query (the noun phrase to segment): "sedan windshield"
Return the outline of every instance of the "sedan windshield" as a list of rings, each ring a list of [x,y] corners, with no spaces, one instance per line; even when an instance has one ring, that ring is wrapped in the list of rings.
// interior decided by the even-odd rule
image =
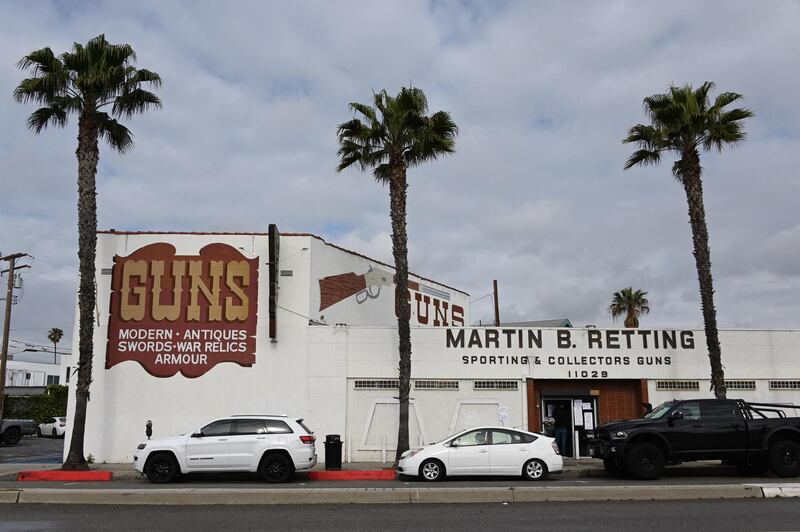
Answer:
[[[664,416],[665,413],[671,408],[675,401],[669,401],[671,402],[666,402],[662,404],[657,407],[652,411],[644,416],[645,419],[658,419]]]

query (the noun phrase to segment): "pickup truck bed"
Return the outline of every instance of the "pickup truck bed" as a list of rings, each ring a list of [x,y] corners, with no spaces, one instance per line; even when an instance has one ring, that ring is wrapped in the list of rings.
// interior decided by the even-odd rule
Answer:
[[[770,469],[781,477],[796,477],[800,475],[800,417],[787,417],[786,412],[796,413],[800,406],[769,403],[750,403],[740,400],[694,399],[663,403],[642,419],[611,422],[598,426],[589,445],[592,456],[603,460],[607,471],[613,475],[626,474],[641,479],[652,479],[660,476],[665,465],[696,460],[725,460],[734,462],[744,473],[763,473]]]

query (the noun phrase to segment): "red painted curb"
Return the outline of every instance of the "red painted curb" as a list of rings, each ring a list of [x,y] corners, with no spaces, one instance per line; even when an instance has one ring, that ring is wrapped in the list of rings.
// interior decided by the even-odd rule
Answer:
[[[111,481],[113,475],[112,471],[104,470],[78,471],[69,471],[55,470],[45,471],[38,470],[34,471],[23,471],[18,474],[17,481]]]
[[[392,469],[384,470],[353,470],[327,471],[313,471],[309,472],[309,480],[392,480],[396,479],[396,470]]]

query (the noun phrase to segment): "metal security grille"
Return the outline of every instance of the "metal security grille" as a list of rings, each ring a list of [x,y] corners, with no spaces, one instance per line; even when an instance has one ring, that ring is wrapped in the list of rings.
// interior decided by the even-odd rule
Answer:
[[[502,380],[481,380],[477,381],[474,381],[474,390],[495,390],[512,391],[518,389],[518,381]]]
[[[459,390],[459,382],[455,380],[415,380],[414,385],[417,390]]]
[[[770,380],[769,383],[769,390],[800,390],[800,380]]]
[[[679,380],[656,381],[656,391],[699,391],[700,388],[699,381]]]
[[[354,380],[354,389],[399,389],[399,380],[394,380],[388,379],[386,380]]]
[[[731,390],[756,390],[756,382],[753,380],[726,380],[725,385],[726,389]]]

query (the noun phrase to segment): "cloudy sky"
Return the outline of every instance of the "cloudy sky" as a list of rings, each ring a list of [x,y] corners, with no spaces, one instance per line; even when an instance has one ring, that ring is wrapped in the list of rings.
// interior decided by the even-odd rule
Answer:
[[[492,279],[498,279],[503,321],[568,317],[576,325],[612,326],[607,310],[611,293],[629,285],[648,291],[652,312],[642,323],[653,327],[702,326],[685,195],[670,175],[671,158],[660,167],[622,171],[631,148],[619,142],[630,126],[644,120],[641,99],[676,84],[716,81],[719,90],[740,92],[757,116],[746,123],[748,142],[727,152],[703,156],[705,195],[720,327],[797,328],[800,324],[800,179],[800,109],[796,97],[800,81],[800,2],[544,2],[420,1],[352,2],[4,1],[0,1],[0,251],[33,254],[33,267],[24,273],[25,291],[13,314],[11,338],[45,344],[47,329],[58,326],[71,335],[76,284],[76,121],[35,136],[24,125],[34,106],[16,104],[10,94],[24,75],[15,65],[24,54],[47,45],[57,53],[104,32],[111,42],[133,45],[139,65],[163,76],[163,109],[129,121],[137,147],[124,157],[102,147],[98,177],[99,227],[123,230],[262,231],[275,222],[281,230],[314,232],[329,241],[385,261],[391,261],[388,191],[357,169],[336,174],[336,125],[350,117],[349,101],[369,102],[373,91],[416,85],[427,93],[431,110],[449,110],[460,129],[456,155],[410,170],[409,209],[410,263],[413,271],[467,291],[474,300],[490,292]],[[473,304],[472,319],[492,319],[491,298]]]

